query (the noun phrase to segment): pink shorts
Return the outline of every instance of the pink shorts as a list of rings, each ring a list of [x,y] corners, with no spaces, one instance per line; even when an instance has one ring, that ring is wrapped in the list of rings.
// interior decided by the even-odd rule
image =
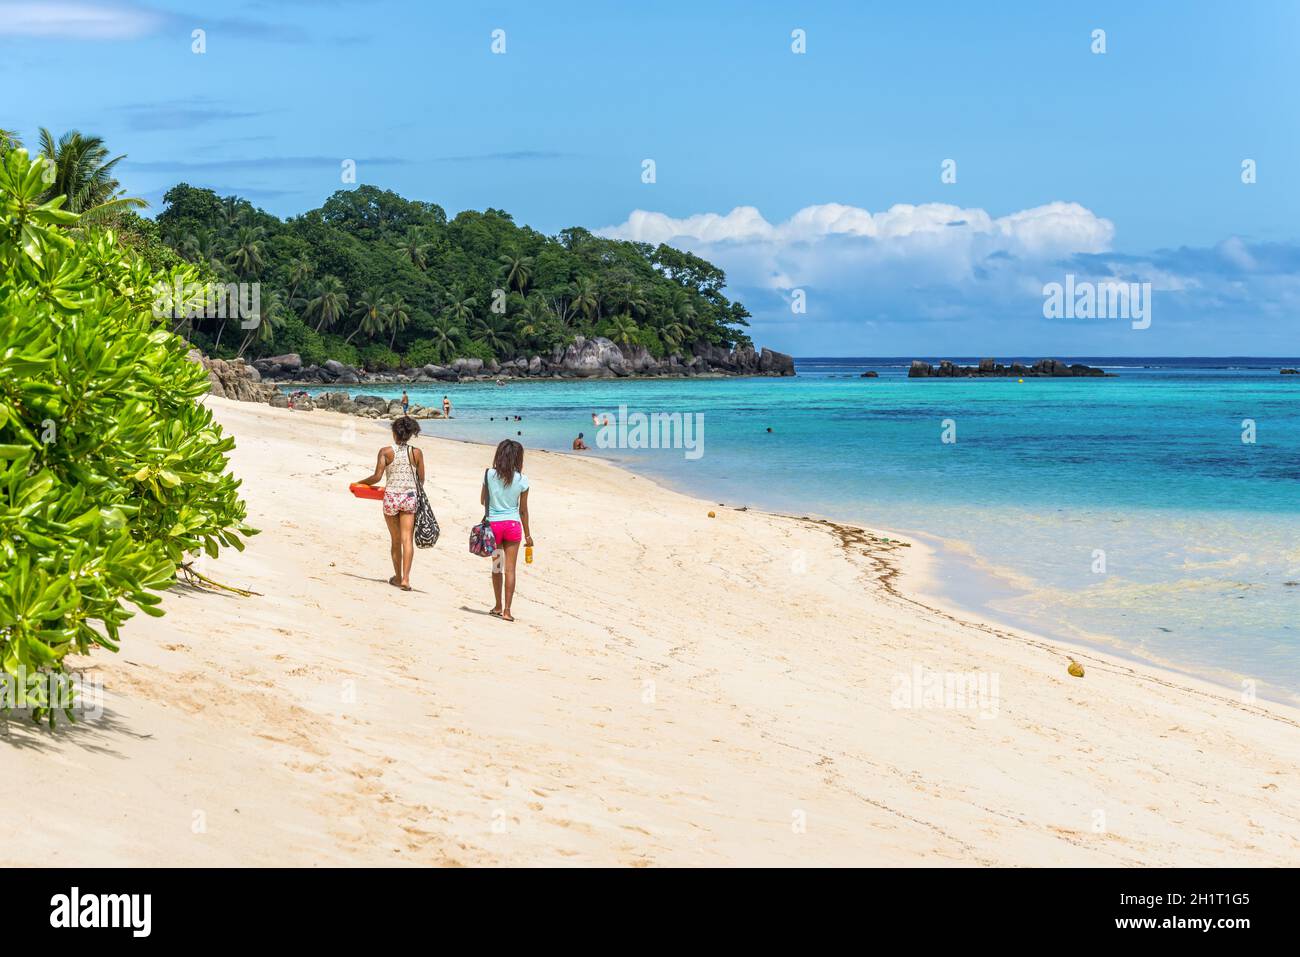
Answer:
[[[522,528],[520,522],[512,521],[495,521],[490,523],[495,538],[498,544],[503,544],[511,542],[518,542],[522,540]]]
[[[387,516],[394,516],[402,512],[411,513],[416,512],[417,498],[415,491],[385,491],[383,500],[383,513]]]

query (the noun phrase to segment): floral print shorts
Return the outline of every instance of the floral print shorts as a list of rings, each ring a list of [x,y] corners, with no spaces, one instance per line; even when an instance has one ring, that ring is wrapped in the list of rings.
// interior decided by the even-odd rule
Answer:
[[[387,516],[394,516],[402,512],[411,513],[416,512],[417,498],[415,491],[386,491],[383,500],[383,513]]]

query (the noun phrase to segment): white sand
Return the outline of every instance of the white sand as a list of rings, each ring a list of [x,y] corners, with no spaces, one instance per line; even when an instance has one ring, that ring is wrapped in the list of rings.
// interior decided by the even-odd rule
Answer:
[[[490,618],[489,563],[465,550],[487,449],[437,439],[438,422],[425,423],[431,497],[445,537],[416,558],[412,593],[394,590],[378,504],[350,497],[346,483],[369,473],[381,435],[375,423],[325,412],[297,412],[211,399],[221,421],[239,440],[232,459],[261,535],[202,568],[214,578],[262,593],[250,599],[180,587],[167,596],[165,619],[133,618],[120,652],[83,659],[106,686],[105,716],[56,735],[11,721],[0,749],[0,771],[16,797],[0,815],[0,864],[544,864],[1279,865],[1300,863],[1300,712],[1279,704],[1244,704],[1231,691],[1087,651],[1070,650],[1088,673],[1070,678],[1065,648],[1043,639],[967,621],[906,596],[925,573],[925,552],[873,543],[849,530],[695,501],[591,458],[529,452],[537,564],[522,568],[514,625]],[[894,708],[895,680],[917,670],[996,675],[998,695],[979,708]]]

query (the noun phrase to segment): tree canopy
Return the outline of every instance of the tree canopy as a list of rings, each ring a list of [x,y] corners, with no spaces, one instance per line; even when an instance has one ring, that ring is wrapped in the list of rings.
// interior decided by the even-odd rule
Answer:
[[[216,356],[300,353],[308,363],[332,358],[377,370],[446,361],[458,356],[505,359],[548,352],[580,336],[605,335],[624,346],[642,346],[658,357],[690,350],[695,344],[748,345],[746,309],[724,296],[725,276],[721,269],[689,253],[668,247],[603,238],[577,226],[552,237],[518,224],[505,210],[465,211],[449,221],[442,207],[367,185],[335,192],[321,207],[283,221],[242,199],[181,183],[167,192],[156,224],[164,246],[217,282],[260,282],[265,329],[246,335],[234,318],[190,318],[184,331],[198,345]]]

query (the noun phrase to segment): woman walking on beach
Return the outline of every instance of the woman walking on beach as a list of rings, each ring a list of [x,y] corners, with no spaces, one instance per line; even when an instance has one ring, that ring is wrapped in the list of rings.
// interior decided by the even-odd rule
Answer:
[[[374,474],[358,483],[373,486],[382,478],[384,482],[383,514],[390,537],[390,552],[395,574],[388,582],[406,591],[411,591],[409,579],[415,547],[414,540],[415,515],[417,504],[417,483],[423,484],[425,477],[424,457],[421,450],[411,447],[408,441],[420,432],[419,422],[408,416],[401,416],[392,422],[394,445],[380,448]]]
[[[521,540],[529,549],[534,545],[529,528],[528,495],[529,483],[522,471],[524,450],[520,442],[506,439],[499,443],[495,453],[492,467],[486,471],[479,501],[484,507],[498,547],[492,556],[492,577],[495,605],[490,614],[512,622],[511,605],[515,589],[517,560]]]

